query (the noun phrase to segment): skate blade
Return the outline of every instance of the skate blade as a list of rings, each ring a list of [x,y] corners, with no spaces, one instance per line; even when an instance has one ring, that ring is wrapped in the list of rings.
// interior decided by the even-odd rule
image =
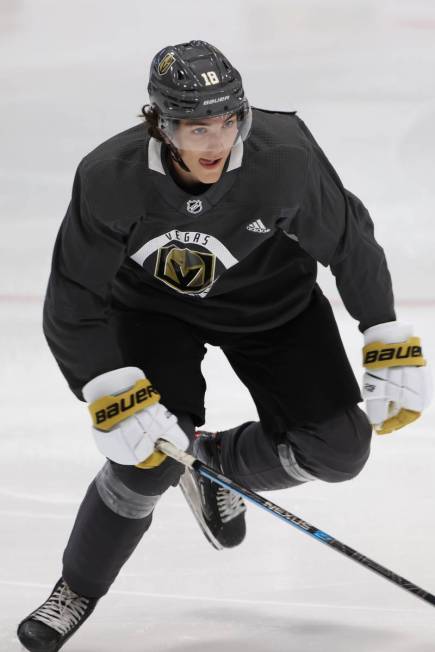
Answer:
[[[192,476],[192,471],[186,468],[185,472],[180,479],[179,486],[198,524],[206,538],[216,550],[223,550],[224,548],[221,543],[217,540],[211,532],[204,518],[202,511],[198,488]]]

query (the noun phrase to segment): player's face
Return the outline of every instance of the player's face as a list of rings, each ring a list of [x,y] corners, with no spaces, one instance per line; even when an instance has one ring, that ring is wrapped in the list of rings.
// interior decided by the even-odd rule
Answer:
[[[214,183],[219,180],[227,158],[238,135],[236,114],[229,115],[228,115],[190,121],[182,120],[177,131],[177,142],[180,155],[192,174],[192,180],[204,183]]]

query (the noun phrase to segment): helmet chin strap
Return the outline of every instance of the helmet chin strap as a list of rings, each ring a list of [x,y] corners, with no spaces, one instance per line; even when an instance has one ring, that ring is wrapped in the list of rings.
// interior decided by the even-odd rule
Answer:
[[[165,143],[169,150],[172,159],[176,161],[181,168],[188,173],[192,172],[190,170],[184,162],[180,155],[179,151],[169,138],[164,134],[160,131]]]
[[[177,148],[170,142],[169,141],[168,145],[171,156],[178,164],[185,171],[189,173],[191,172],[189,168],[186,165],[181,157]]]

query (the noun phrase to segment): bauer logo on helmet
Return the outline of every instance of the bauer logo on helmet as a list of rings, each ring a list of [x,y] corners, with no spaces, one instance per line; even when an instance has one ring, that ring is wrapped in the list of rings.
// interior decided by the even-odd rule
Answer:
[[[227,95],[222,97],[212,99],[208,99],[203,101],[203,105],[208,105],[222,102],[226,101],[230,99],[230,97],[231,96]]]

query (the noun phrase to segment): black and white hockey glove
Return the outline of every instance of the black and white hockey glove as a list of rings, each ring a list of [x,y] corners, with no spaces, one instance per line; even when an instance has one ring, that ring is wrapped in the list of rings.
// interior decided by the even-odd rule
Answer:
[[[405,426],[418,418],[431,401],[433,392],[431,376],[422,353],[420,339],[413,336],[412,326],[396,322],[388,322],[371,327],[364,332],[365,344],[363,351],[363,365],[366,370],[363,377],[363,397],[366,403],[367,416],[378,434],[387,434]]]
[[[100,452],[109,459],[120,464],[137,466],[141,468],[152,468],[161,464],[166,456],[154,448],[157,439],[164,438],[183,450],[187,449],[189,441],[177,422],[177,418],[160,403],[160,396],[138,367],[125,367],[99,375],[84,386],[82,391],[85,399],[88,403],[93,422],[92,430],[96,444]]]

